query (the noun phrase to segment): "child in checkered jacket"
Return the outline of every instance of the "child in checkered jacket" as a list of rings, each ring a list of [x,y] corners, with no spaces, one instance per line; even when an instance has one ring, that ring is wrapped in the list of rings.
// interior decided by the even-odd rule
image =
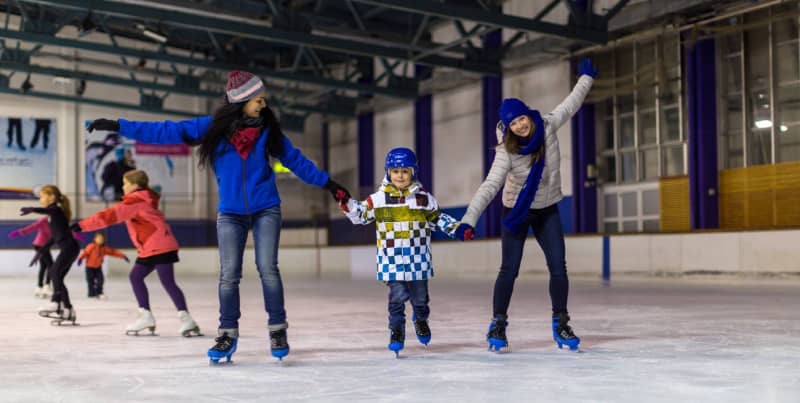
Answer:
[[[430,313],[427,281],[434,276],[430,248],[431,231],[438,228],[452,238],[458,223],[454,218],[440,211],[436,199],[422,188],[421,184],[416,180],[417,162],[413,151],[406,148],[395,148],[387,154],[385,167],[386,175],[378,191],[369,196],[365,201],[347,200],[340,203],[351,223],[365,225],[376,221],[377,249],[377,279],[386,283],[389,288],[388,302],[390,337],[388,348],[398,355],[404,345],[405,335],[405,302],[410,300],[414,314],[413,318],[416,334],[420,342],[427,346],[431,338],[431,332],[427,322]]]

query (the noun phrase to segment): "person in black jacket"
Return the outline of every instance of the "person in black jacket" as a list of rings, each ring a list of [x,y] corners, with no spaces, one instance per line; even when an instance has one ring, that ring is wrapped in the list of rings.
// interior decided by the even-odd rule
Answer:
[[[51,266],[50,271],[54,289],[50,305],[40,310],[38,315],[54,319],[54,324],[61,324],[62,320],[75,324],[76,314],[70,300],[68,291],[63,280],[80,252],[80,246],[73,236],[69,223],[72,214],[69,199],[54,185],[46,185],[41,188],[39,201],[42,207],[24,207],[20,209],[22,216],[32,213],[43,214],[49,216],[49,224],[51,231],[51,237],[43,249],[49,250],[55,244],[60,248],[60,252]],[[31,264],[35,264],[41,256],[41,252],[36,254]]]

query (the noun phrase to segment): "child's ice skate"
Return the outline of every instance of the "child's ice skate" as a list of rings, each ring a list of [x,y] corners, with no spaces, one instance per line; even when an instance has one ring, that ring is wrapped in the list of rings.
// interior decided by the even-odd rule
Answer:
[[[34,296],[37,298],[43,298],[44,292],[43,287],[36,287],[34,291]]]
[[[498,313],[490,324],[487,335],[488,349],[495,352],[502,353],[510,351],[506,334],[506,328],[508,324],[506,315],[499,315]]]
[[[184,337],[203,336],[198,325],[189,314],[188,311],[179,311],[178,314],[181,325],[179,330],[180,334]]]
[[[62,309],[60,303],[56,302],[51,302],[45,306],[38,309],[38,315],[46,318],[57,319],[61,319]]]
[[[143,331],[146,329],[150,331],[150,335],[157,335],[154,333],[156,326],[154,317],[150,311],[143,308],[139,308],[139,312],[138,316],[137,321],[132,324],[127,326],[126,331],[126,335],[132,336],[139,336],[139,332]]]
[[[399,357],[399,353],[404,347],[404,341],[405,337],[403,328],[398,326],[399,327],[390,328],[390,342],[387,348],[395,353],[397,359]]]
[[[215,338],[215,345],[208,350],[209,364],[214,365],[219,364],[220,359],[226,358],[226,362],[231,362],[232,355],[236,352],[238,337],[233,337],[226,332],[223,332],[219,337]]]
[[[567,313],[554,314],[552,318],[552,323],[553,337],[560,350],[564,345],[568,346],[571,351],[577,351],[579,348],[580,338],[575,335],[568,323],[570,319]]]
[[[76,319],[76,313],[74,308],[64,308],[61,313],[59,318],[55,318],[51,321],[51,325],[56,326],[61,326],[65,324],[70,324],[73,326],[77,326]]]
[[[414,322],[415,332],[419,342],[426,346],[426,348],[431,339],[431,331],[426,320],[419,320],[415,319]]]
[[[52,286],[49,284],[45,284],[42,288],[42,292],[40,296],[41,299],[50,298],[53,294]]]
[[[285,326],[284,328],[270,331],[270,343],[271,353],[273,357],[277,358],[282,361],[283,358],[288,355],[290,351],[290,347],[288,343],[287,329]]]

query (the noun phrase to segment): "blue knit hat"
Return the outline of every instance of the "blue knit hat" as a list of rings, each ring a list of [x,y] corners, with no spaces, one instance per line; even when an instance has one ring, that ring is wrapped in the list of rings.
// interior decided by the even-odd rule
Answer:
[[[511,122],[518,117],[524,115],[530,115],[530,108],[522,101],[516,98],[505,98],[503,101],[499,109],[500,118],[505,128],[509,127]]]

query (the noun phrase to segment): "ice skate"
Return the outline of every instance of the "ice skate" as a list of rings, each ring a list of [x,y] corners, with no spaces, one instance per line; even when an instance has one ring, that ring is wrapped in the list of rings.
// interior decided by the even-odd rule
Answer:
[[[271,353],[273,357],[277,358],[282,361],[283,358],[289,354],[290,348],[288,342],[287,330],[285,328],[277,330],[270,331],[270,343]]]
[[[198,325],[189,314],[186,310],[178,312],[179,319],[181,323],[179,333],[184,337],[203,336]]]
[[[126,329],[126,335],[140,336],[138,334],[146,329],[150,331],[150,335],[156,336],[155,331],[156,326],[154,317],[150,311],[146,309],[139,308],[139,312],[138,316],[137,321],[130,325]]]
[[[560,350],[565,344],[572,351],[578,351],[579,349],[580,338],[575,335],[568,323],[570,319],[567,313],[559,313],[552,317],[552,322],[553,338]]]
[[[397,327],[393,328],[390,328],[390,342],[387,347],[390,350],[394,352],[397,358],[399,358],[399,353],[404,347],[404,338],[405,340],[404,329],[401,327]]]
[[[508,324],[506,315],[496,315],[495,319],[490,324],[487,335],[488,349],[495,352],[502,353],[509,352],[510,350],[506,334],[506,328]]]
[[[238,337],[231,337],[228,333],[224,333],[215,339],[215,345],[210,348],[207,353],[210,365],[214,365],[219,364],[220,359],[226,358],[226,362],[231,362],[232,355],[236,352]]]
[[[62,311],[60,303],[55,302],[51,302],[46,306],[38,308],[38,314],[43,317],[54,319],[58,319],[61,317]]]
[[[49,298],[51,297],[53,293],[52,286],[49,284],[45,284],[41,289],[41,291],[40,298],[44,299]]]
[[[76,320],[77,318],[76,313],[74,308],[64,308],[61,312],[60,317],[56,318],[51,321],[51,325],[56,326],[60,326],[68,324],[73,326],[77,326]]]
[[[431,331],[426,320],[414,320],[415,333],[420,343],[426,346],[426,348],[431,339]]]

